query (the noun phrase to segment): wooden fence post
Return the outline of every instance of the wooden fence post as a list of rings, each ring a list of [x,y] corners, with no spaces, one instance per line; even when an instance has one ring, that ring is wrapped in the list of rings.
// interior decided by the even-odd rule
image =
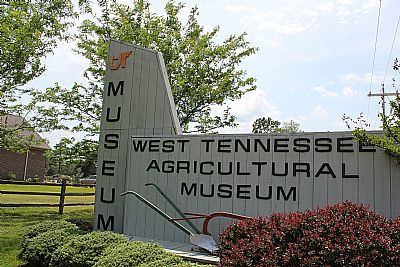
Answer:
[[[59,207],[59,212],[58,212],[60,215],[63,214],[64,204],[65,200],[66,186],[66,179],[64,179],[62,180],[60,196]]]

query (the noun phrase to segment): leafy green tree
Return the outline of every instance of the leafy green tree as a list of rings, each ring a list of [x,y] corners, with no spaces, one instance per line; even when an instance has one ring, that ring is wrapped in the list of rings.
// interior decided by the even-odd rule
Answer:
[[[48,168],[47,173],[49,175],[66,175],[76,177],[84,177],[96,173],[96,163],[97,159],[98,143],[93,140],[86,139],[76,142],[75,138],[62,138],[59,143],[55,145],[53,149],[47,153]]]
[[[76,15],[73,11],[73,6],[70,0],[31,0],[27,1],[23,0],[9,0],[0,2],[0,115],[1,118],[8,114],[12,114],[19,115],[24,117],[23,123],[5,126],[4,123],[0,123],[0,147],[14,150],[27,149],[26,140],[22,140],[18,135],[18,131],[26,129],[32,130],[37,127],[41,127],[47,125],[53,121],[51,117],[41,116],[34,119],[31,113],[35,107],[35,102],[25,105],[21,104],[21,97],[26,95],[27,91],[22,88],[28,82],[40,76],[45,70],[43,63],[44,57],[55,48],[57,41],[66,39],[68,35],[67,30],[71,25],[71,21]]]
[[[300,124],[292,120],[291,120],[287,122],[283,122],[281,127],[277,129],[277,132],[286,133],[295,133],[302,132],[300,128]]]
[[[390,114],[388,115],[380,114],[380,117],[382,124],[381,126],[383,131],[381,134],[373,134],[369,133],[365,130],[369,125],[362,113],[358,118],[354,120],[350,117],[345,115],[344,114],[343,119],[346,123],[348,128],[351,129],[356,140],[365,145],[371,145],[379,147],[386,151],[390,155],[400,162],[400,97],[395,97],[397,98],[390,102]]]
[[[107,41],[112,38],[162,52],[166,65],[180,123],[185,132],[193,131],[204,132],[210,132],[222,127],[235,126],[235,117],[230,114],[230,111],[225,101],[239,99],[247,92],[255,89],[255,79],[247,76],[246,71],[238,69],[242,60],[255,53],[258,49],[251,46],[245,39],[246,34],[232,35],[219,44],[215,41],[220,27],[216,27],[207,32],[199,23],[197,18],[199,14],[197,7],[192,8],[186,22],[182,23],[178,17],[184,5],[173,1],[168,1],[165,7],[166,15],[157,15],[151,11],[149,2],[145,0],[134,0],[132,6],[128,6],[112,1],[98,1],[100,9],[100,14],[94,14],[91,9],[92,1],[82,1],[85,12],[89,12],[94,17],[83,21],[79,28],[77,52],[89,59],[90,65],[84,74],[88,79],[88,85],[76,84],[71,88],[62,88],[57,85],[42,92],[35,92],[35,100],[55,104],[49,108],[45,104],[40,108],[42,112],[52,113],[56,117],[63,120],[74,120],[78,122],[70,129],[84,131],[93,134],[98,133],[101,110],[102,93],[107,59]],[[225,106],[225,113],[221,116],[215,116],[210,113],[213,105]]]
[[[269,117],[268,118],[262,117],[257,119],[253,122],[252,129],[253,127],[252,132],[255,133],[267,133],[276,132],[279,127],[281,123],[280,122]]]
[[[287,122],[283,122],[281,127],[281,122],[280,122],[269,117],[268,118],[262,117],[255,120],[252,126],[253,130],[251,131],[254,133],[294,133],[301,132],[300,125],[301,124],[294,122],[296,121],[291,120]]]
[[[383,112],[379,114],[380,119],[382,124],[381,127],[383,131],[382,134],[374,134],[368,133],[365,129],[370,126],[366,119],[364,117],[362,112],[359,117],[353,120],[350,116],[343,115],[343,119],[345,122],[348,128],[353,130],[353,134],[356,140],[365,145],[371,145],[379,147],[386,151],[390,155],[394,158],[400,163],[400,96],[398,95],[394,100],[390,101],[390,109],[389,114],[383,114]],[[400,65],[397,57],[394,61],[393,70],[399,72],[400,70]]]

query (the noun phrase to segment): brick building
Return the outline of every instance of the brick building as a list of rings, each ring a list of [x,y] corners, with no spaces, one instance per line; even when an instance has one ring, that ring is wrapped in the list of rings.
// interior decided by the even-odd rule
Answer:
[[[46,160],[44,154],[46,150],[51,149],[44,140],[38,133],[24,129],[17,131],[21,137],[29,137],[35,141],[29,151],[23,154],[21,154],[0,148],[0,178],[5,179],[9,178],[11,173],[15,174],[17,180],[22,180],[34,177],[43,178],[45,174]],[[16,125],[20,125],[24,123],[24,119],[21,117],[12,115],[9,115],[1,117],[1,125],[13,127]]]

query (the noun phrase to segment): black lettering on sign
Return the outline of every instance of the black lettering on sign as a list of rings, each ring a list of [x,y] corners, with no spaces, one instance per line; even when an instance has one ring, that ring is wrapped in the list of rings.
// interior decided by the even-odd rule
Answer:
[[[117,109],[117,113],[116,117],[112,118],[110,116],[110,107],[108,107],[106,113],[106,121],[109,122],[116,122],[120,120],[121,111],[121,107],[118,107]]]
[[[102,167],[102,175],[114,176],[114,169],[115,161],[109,161],[103,160]]]
[[[358,142],[359,146],[359,152],[376,152],[376,150],[374,147],[370,148],[372,147],[368,148],[364,148],[367,146],[371,146],[373,145],[365,144],[364,144],[360,141]]]
[[[244,190],[246,189],[250,189],[251,187],[251,185],[237,185],[237,192],[236,197],[239,199],[249,199],[251,198],[248,194],[252,193],[249,191],[251,190]]]
[[[153,139],[149,141],[149,152],[158,152],[160,149],[160,140]]]
[[[241,139],[235,139],[235,152],[238,152],[239,150],[239,146],[244,150],[242,151],[249,152],[250,152],[250,139],[246,139],[246,144],[243,143]]]
[[[272,175],[275,176],[287,176],[288,174],[288,164],[286,161],[285,165],[285,169],[283,173],[277,173],[276,170],[276,163],[274,162],[272,162]]]
[[[215,172],[212,169],[213,165],[214,167],[214,162],[210,161],[203,161],[205,162],[200,162],[200,174],[207,175],[211,175]],[[210,165],[210,168],[207,172],[204,168],[204,165]]]
[[[244,171],[246,172],[242,172],[241,167],[241,162],[237,162],[237,175],[250,175],[250,172]]]
[[[204,184],[201,184],[200,187],[200,196],[205,197],[213,197],[214,195],[214,191],[215,187],[214,184],[211,184],[210,191],[209,193],[205,193],[204,186]]]
[[[359,175],[357,174],[346,174],[346,164],[344,163],[342,163],[342,178],[359,178]]]
[[[165,173],[173,173],[174,171],[174,161],[170,160],[167,160],[162,162],[162,172]]]
[[[254,152],[258,152],[258,147],[261,147],[264,152],[270,152],[270,139],[266,139],[266,147],[261,140],[257,138],[258,139],[254,139]]]
[[[344,141],[350,141],[354,139],[351,137],[344,137],[342,138],[337,138],[337,152],[354,152],[353,146],[353,142],[348,143],[344,143]]]
[[[117,96],[119,90],[121,90],[120,95],[124,95],[123,94],[124,81],[119,81],[117,87],[117,89],[116,87],[115,89],[114,82],[109,82],[108,87],[108,94],[106,95],[110,96],[112,91],[114,96]]]
[[[266,196],[261,196],[260,193],[260,187],[258,184],[256,187],[256,198],[259,199],[268,200],[272,198],[272,188],[273,190],[272,186],[268,186],[268,192]]]
[[[147,140],[143,141],[144,140],[134,140],[133,138],[132,142],[134,151],[136,152],[141,151],[139,152],[144,152],[146,148],[147,142]]]
[[[162,152],[168,153],[173,152],[174,152],[174,140],[164,140],[163,143],[163,147]]]
[[[219,184],[218,187],[218,197],[223,198],[231,198],[232,196],[232,189],[233,189],[232,185],[228,184]]]
[[[179,151],[184,152],[185,152],[185,143],[187,143],[190,141],[188,140],[184,140],[178,139],[177,142],[178,143],[182,144],[181,145],[181,150]]]
[[[101,229],[100,226],[102,225],[102,230],[108,230],[108,229],[110,225],[110,231],[113,231],[114,229],[114,216],[109,216],[107,220],[107,222],[105,222],[104,215],[102,214],[98,214],[97,225],[97,230],[99,230]]]
[[[104,195],[104,187],[101,187],[100,201],[104,203],[114,203],[115,201],[115,192],[116,192],[115,188],[112,188],[111,199],[112,200],[105,200]]]
[[[119,142],[118,143],[119,138],[119,134],[105,134],[105,142],[104,147],[108,149],[114,149],[118,148]]]
[[[274,152],[289,152],[288,145],[289,138],[278,138],[274,140]]]
[[[225,172],[225,170],[223,170],[223,162],[219,162],[217,163],[218,169],[218,174],[223,175],[231,175],[233,172],[233,162],[228,162],[228,168]]]
[[[256,165],[257,167],[257,176],[261,176],[262,172],[262,167],[263,165],[266,166],[268,162],[252,162],[252,165]]]
[[[294,140],[294,146],[293,150],[296,152],[309,152],[310,150],[310,139],[308,138],[297,138],[295,139]]]
[[[189,190],[188,187],[186,183],[184,181],[181,185],[181,195],[184,195],[184,192],[186,192],[186,195],[190,196],[193,190],[193,196],[196,196],[197,194],[197,185],[198,184],[194,183],[193,182]]]
[[[206,146],[205,151],[208,152],[210,151],[210,143],[215,141],[212,139],[202,139],[201,141],[202,143],[206,143]]]
[[[296,177],[296,174],[299,173],[303,172],[307,174],[307,177],[310,177],[310,163],[293,163],[293,176]]]
[[[332,150],[332,139],[330,138],[316,138],[315,141],[315,151],[318,152],[331,152]]]
[[[329,174],[334,178],[336,178],[336,175],[333,170],[329,164],[330,163],[323,163],[320,168],[317,172],[315,177],[318,177],[322,174]],[[326,168],[327,170],[324,169]]]
[[[230,145],[231,141],[231,139],[219,139],[217,145],[218,143],[217,150],[219,152],[226,152],[230,153],[231,151]],[[226,144],[227,143],[229,144]]]
[[[161,171],[157,162],[157,160],[153,159],[150,163],[146,170],[147,171],[149,171],[151,169],[155,169],[159,172]]]
[[[292,187],[290,188],[288,193],[286,194],[284,190],[284,187],[280,186],[278,186],[277,189],[277,200],[280,200],[281,195],[282,195],[285,201],[289,200],[291,195],[293,194],[292,200],[295,201],[296,201],[296,187]]]
[[[185,170],[188,175],[190,172],[190,162],[188,161],[181,160],[183,161],[177,161],[177,165],[176,170],[177,168],[177,173],[181,173],[180,170]]]

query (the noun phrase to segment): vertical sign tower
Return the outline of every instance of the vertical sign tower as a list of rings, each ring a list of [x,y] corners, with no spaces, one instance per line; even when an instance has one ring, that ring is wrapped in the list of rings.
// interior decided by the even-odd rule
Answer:
[[[125,191],[127,170],[128,148],[130,144],[130,135],[142,135],[146,136],[166,134],[170,135],[180,134],[181,132],[162,55],[156,52],[110,39],[108,47],[108,57],[103,98],[103,102],[99,148],[96,191],[96,200],[94,228],[98,230],[109,230],[117,232],[123,232],[124,210],[124,198],[119,195]]]

